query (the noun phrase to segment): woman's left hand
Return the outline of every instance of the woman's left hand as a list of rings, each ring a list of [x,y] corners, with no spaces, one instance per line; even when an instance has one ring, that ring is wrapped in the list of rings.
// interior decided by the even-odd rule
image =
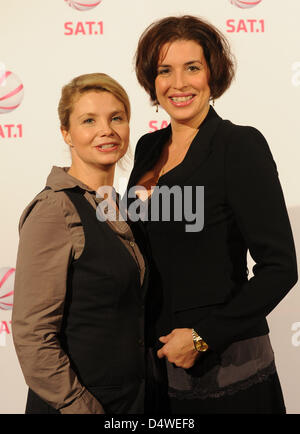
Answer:
[[[164,343],[164,345],[157,353],[158,357],[161,358],[166,357],[170,363],[172,363],[179,367],[186,369],[191,368],[194,364],[200,353],[195,350],[192,334],[192,329],[186,328],[181,328],[179,329],[174,329],[169,335],[163,336],[159,338],[160,342]]]

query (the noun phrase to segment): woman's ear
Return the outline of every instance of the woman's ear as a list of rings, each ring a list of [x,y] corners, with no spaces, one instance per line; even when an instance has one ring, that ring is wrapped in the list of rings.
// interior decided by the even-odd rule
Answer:
[[[64,140],[66,144],[70,147],[75,147],[72,144],[72,142],[70,132],[65,129],[61,127],[61,132]]]

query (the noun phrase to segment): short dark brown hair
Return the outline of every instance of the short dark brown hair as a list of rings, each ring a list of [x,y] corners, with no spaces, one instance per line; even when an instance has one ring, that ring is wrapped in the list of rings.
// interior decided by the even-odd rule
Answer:
[[[136,74],[139,82],[150,96],[152,103],[157,103],[155,87],[155,81],[157,74],[157,68],[160,52],[164,44],[178,40],[193,40],[201,45],[209,71],[209,83],[212,99],[216,99],[222,95],[229,87],[235,75],[235,60],[233,56],[228,42],[224,35],[214,26],[201,18],[188,15],[177,17],[167,17],[151,24],[143,33],[140,37],[135,57]]]

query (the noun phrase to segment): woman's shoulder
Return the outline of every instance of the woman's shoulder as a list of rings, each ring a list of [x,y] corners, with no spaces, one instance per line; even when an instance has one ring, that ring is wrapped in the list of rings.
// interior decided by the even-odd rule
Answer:
[[[224,148],[224,152],[225,160],[229,166],[248,166],[255,167],[259,164],[271,164],[276,167],[271,150],[265,137],[258,129],[252,126],[235,124],[227,119],[221,122],[221,127],[218,132],[218,137]]]
[[[255,127],[247,125],[242,125],[236,124],[228,120],[223,120],[220,125],[220,127],[218,130],[218,137],[224,145],[226,150],[230,152],[245,153],[261,153],[269,152],[269,146],[265,137],[260,130]]]
[[[220,125],[220,132],[224,134],[224,136],[233,139],[237,139],[241,138],[245,139],[250,138],[248,139],[252,140],[255,138],[264,138],[263,134],[259,131],[256,127],[248,125],[242,125],[231,122],[233,121],[227,120],[222,120],[221,124]]]
[[[25,223],[33,223],[37,220],[47,222],[56,223],[54,222],[60,223],[64,220],[64,216],[63,211],[68,200],[68,198],[63,191],[53,191],[50,187],[46,187],[34,197],[34,198],[25,208],[21,215],[19,223],[19,230],[21,230]]]
[[[243,143],[252,142],[256,140],[260,140],[262,139],[266,140],[262,133],[256,128],[250,125],[242,125],[236,124],[231,121],[226,119],[227,120],[222,120],[220,127],[220,133],[223,134],[224,138],[231,139],[231,143],[235,143],[242,139],[243,139]]]
[[[171,131],[171,129],[170,125],[167,127],[162,129],[147,133],[140,137],[140,138],[137,143],[135,151],[135,159],[140,152],[144,152],[148,150],[150,151],[153,150],[153,145],[158,142],[162,141],[166,137],[170,135]]]

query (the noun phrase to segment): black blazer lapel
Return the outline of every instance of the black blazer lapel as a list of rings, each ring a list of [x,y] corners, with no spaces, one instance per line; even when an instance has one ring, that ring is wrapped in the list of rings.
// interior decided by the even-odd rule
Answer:
[[[201,125],[198,132],[191,145],[182,163],[175,167],[159,178],[157,185],[178,185],[187,178],[205,162],[211,151],[212,139],[222,119],[211,106],[208,114],[204,121]],[[169,138],[172,132],[170,124],[167,128],[145,135],[138,144],[141,148],[136,156],[135,163],[128,184],[128,188],[134,186],[146,171],[150,170],[155,164],[161,154],[163,146]]]
[[[204,121],[201,125],[197,134],[192,142],[188,151],[183,161],[178,165],[161,177],[158,182],[158,185],[167,185],[171,187],[173,185],[179,185],[192,175],[193,172],[199,169],[209,156],[212,150],[212,140],[222,119],[211,106],[208,114]]]
[[[158,160],[161,153],[164,145],[169,138],[172,132],[170,123],[167,127],[154,133],[147,134],[141,138],[136,147],[142,146],[140,152],[136,156],[133,169],[131,173],[130,178],[128,184],[128,188],[136,184],[141,177],[145,173],[153,167]]]

